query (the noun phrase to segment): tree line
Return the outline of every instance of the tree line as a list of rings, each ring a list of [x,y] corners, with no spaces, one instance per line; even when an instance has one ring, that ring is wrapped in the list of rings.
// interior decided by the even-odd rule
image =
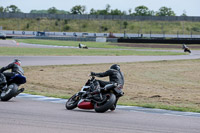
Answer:
[[[88,14],[86,11],[86,6],[81,5],[77,5],[71,8],[70,11],[60,10],[54,7],[52,7],[46,10],[31,10],[30,13],[38,13],[55,14],[82,14],[99,15],[125,15],[142,16],[176,16],[175,12],[170,8],[164,6],[162,7],[157,11],[150,10],[149,8],[143,5],[136,7],[132,12],[132,9],[129,9],[128,12],[119,10],[120,9],[111,9],[111,7],[108,3],[105,8],[106,9],[99,10],[95,10],[93,7]],[[0,12],[11,13],[23,13],[18,7],[14,5],[11,5],[4,8],[5,7],[0,6]],[[183,14],[180,16],[187,16],[186,13],[186,11],[183,11]]]

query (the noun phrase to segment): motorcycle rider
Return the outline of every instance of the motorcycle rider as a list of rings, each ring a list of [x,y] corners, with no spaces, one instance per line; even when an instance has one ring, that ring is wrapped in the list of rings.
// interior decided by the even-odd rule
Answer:
[[[0,74],[1,73],[5,76],[7,81],[16,74],[24,75],[24,72],[21,66],[21,61],[18,59],[14,59],[14,61],[8,65],[4,67],[3,66],[0,70]],[[24,88],[22,88],[17,91],[20,93],[24,91]],[[3,72],[7,70],[8,70],[11,69],[11,72]]]
[[[191,51],[187,45],[183,44],[182,47],[183,50],[184,48],[184,52],[188,52],[191,53]]]
[[[91,72],[91,76],[102,77],[110,76],[109,77],[109,81],[110,79],[109,83],[108,81],[97,80],[102,88],[103,87],[104,87],[108,84],[113,84],[117,83],[118,85],[122,85],[123,87],[124,83],[124,76],[122,72],[120,70],[120,66],[117,64],[113,64],[110,68],[110,69],[105,72],[101,73],[99,73]]]
[[[104,77],[109,76],[109,80],[111,81],[107,81],[97,80],[99,83],[102,88],[103,86],[103,90],[105,89],[104,87],[109,84],[120,85],[123,87],[124,83],[124,76],[120,69],[120,66],[117,64],[113,64],[110,68],[110,69],[105,72],[101,73],[99,73],[91,72],[91,76],[102,77]],[[115,110],[117,102],[119,98],[118,96],[116,100],[114,107],[110,110]]]

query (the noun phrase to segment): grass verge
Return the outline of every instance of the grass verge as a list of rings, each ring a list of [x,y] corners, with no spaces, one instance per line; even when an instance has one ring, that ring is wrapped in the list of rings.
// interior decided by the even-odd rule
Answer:
[[[184,53],[171,52],[153,51],[141,51],[129,50],[125,50],[101,49],[77,49],[59,48],[31,48],[13,47],[1,47],[0,50],[0,55],[10,55],[21,56],[25,56],[29,55],[32,56],[36,56],[40,55],[41,56],[71,56],[75,55],[84,56],[93,56],[97,55],[102,56],[117,56],[134,55],[146,55],[150,56],[167,55],[183,55]]]
[[[81,43],[82,43],[86,45],[90,48],[128,48],[126,47],[120,46],[108,45],[111,43],[107,42],[87,42],[71,41],[66,41],[54,40],[50,40],[34,39],[14,39],[18,42],[24,43],[35,44],[51,45],[60,46],[73,46],[78,47],[78,44]]]
[[[200,101],[199,103],[200,95],[200,81],[198,77],[200,76],[200,59],[196,60],[169,61],[144,62],[130,63],[120,63],[121,69],[124,73],[125,77],[125,84],[124,89],[125,95],[119,99],[119,104],[124,105],[132,105],[151,108],[157,108],[164,109],[181,111],[198,112],[200,113]],[[101,72],[105,71],[109,68],[111,64],[92,64],[88,65],[74,65],[52,66],[40,66],[24,67],[25,73],[27,77],[28,82],[24,86],[26,89],[26,93],[57,97],[62,98],[68,98],[80,90],[85,83],[89,77],[87,75],[92,71],[97,72]],[[102,78],[102,80],[108,80],[108,78]]]

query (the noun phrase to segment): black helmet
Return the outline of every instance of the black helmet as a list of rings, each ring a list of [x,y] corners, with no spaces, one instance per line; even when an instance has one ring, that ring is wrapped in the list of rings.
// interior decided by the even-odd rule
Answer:
[[[114,69],[120,71],[120,66],[117,64],[113,64],[110,68],[110,69]]]

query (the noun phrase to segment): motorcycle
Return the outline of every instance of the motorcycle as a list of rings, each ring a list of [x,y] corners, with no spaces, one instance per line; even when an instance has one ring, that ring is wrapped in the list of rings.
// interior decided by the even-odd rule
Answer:
[[[79,48],[88,49],[88,47],[86,45],[79,43]]]
[[[24,90],[24,88],[18,89],[20,85],[26,83],[26,77],[22,75],[18,74],[16,74],[6,81],[6,77],[1,73],[0,74],[0,97],[1,101],[7,101],[14,97],[15,97]]]
[[[188,48],[184,48],[184,52],[192,53],[190,52],[192,51]]]
[[[123,86],[115,84],[109,84],[107,85],[103,88],[101,88],[98,82],[93,75],[86,83],[79,92],[75,94],[70,98],[68,100],[66,103],[66,109],[71,110],[76,108],[77,107],[81,109],[94,109],[96,112],[101,113],[108,111],[110,108],[110,110],[114,110],[116,107],[117,99],[118,101],[119,97],[123,96],[124,93],[122,91]]]
[[[184,52],[192,53],[191,52],[191,51],[189,47],[187,47],[184,43],[183,46]]]

